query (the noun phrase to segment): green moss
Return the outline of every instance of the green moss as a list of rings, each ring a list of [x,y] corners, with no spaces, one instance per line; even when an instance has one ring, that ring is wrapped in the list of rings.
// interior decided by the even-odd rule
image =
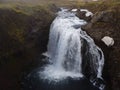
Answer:
[[[17,29],[13,28],[12,30],[8,31],[9,36],[12,37],[13,37],[13,39],[17,40],[21,43],[24,43],[25,41],[24,35],[25,37],[24,33],[25,34],[24,30],[23,30],[16,28]]]
[[[26,4],[16,3],[10,4],[12,3],[8,4],[0,4],[0,9],[5,9],[14,10],[15,12],[28,15],[32,15],[34,12],[39,11],[45,11],[51,13],[51,12],[48,7],[50,5],[48,4],[43,5],[41,4],[36,5],[32,4]]]
[[[38,6],[33,5],[29,5],[11,4],[0,4],[0,36],[0,40],[2,44],[1,43],[0,52],[0,62],[2,57],[8,57],[20,50],[24,50],[24,47],[28,48],[32,48],[35,43],[31,42],[28,42],[27,39],[29,35],[32,30],[36,29],[41,32],[46,31],[44,30],[49,30],[50,23],[52,22],[53,18],[53,14],[46,6],[36,5]],[[31,49],[29,50],[33,50],[35,49]],[[31,35],[30,37],[32,37]]]
[[[120,1],[118,0],[119,1],[112,0],[108,0],[110,1],[104,1],[90,2],[84,2],[80,3],[82,2],[77,3],[77,6],[81,8],[86,8],[92,11],[93,12],[104,11],[110,9],[116,8],[120,8]]]
[[[103,28],[110,27],[110,24],[109,23],[101,22],[97,22],[95,23],[94,23],[92,27],[95,28]]]

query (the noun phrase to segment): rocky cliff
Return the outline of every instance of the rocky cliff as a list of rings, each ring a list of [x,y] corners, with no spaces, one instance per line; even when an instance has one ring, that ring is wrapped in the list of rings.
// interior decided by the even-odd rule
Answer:
[[[27,69],[31,68],[37,64],[37,60],[42,52],[46,51],[46,50],[48,39],[50,25],[55,16],[52,11],[53,10],[44,7],[38,6],[21,6],[17,5],[13,6],[7,6],[1,5],[0,8],[0,68],[1,72],[0,77],[0,90],[19,90],[20,84],[19,80],[23,77],[20,76],[25,72],[23,71],[30,71]]]
[[[48,40],[49,32],[50,25],[55,16],[55,12],[57,11],[56,7],[52,5],[50,7],[32,6],[17,5],[13,6],[7,5],[8,6],[0,5],[0,68],[1,72],[0,77],[0,89],[3,90],[19,90],[20,88],[20,81],[22,77],[20,76],[24,74],[24,71],[28,71],[32,68],[36,66],[40,60],[41,57],[39,57],[42,52],[46,51],[47,44]],[[120,46],[119,48],[120,42],[120,12],[119,8],[120,4],[119,3],[110,5],[112,4],[97,3],[99,4],[91,3],[93,4],[78,5],[77,8],[86,8],[88,9],[94,13],[93,17],[86,19],[88,22],[88,24],[82,27],[95,41],[98,46],[101,47],[105,55],[105,65],[104,69],[103,76],[106,82],[107,88],[107,90],[119,90],[120,88],[119,84],[120,82]],[[112,37],[115,41],[115,44],[111,47],[107,47],[101,40],[104,36],[108,36]]]
[[[101,48],[102,48],[103,51],[105,56],[105,64],[103,74],[103,76],[106,82],[107,88],[107,90],[120,90],[120,85],[119,87],[120,79],[120,50],[119,45],[120,47],[120,10],[118,9],[119,7],[120,9],[119,4],[115,4],[115,6],[113,3],[113,6],[102,4],[101,6],[97,6],[96,9],[94,8],[95,9],[91,8],[87,8],[93,10],[94,14],[92,18],[90,19],[92,20],[89,20],[87,25],[83,26],[83,30],[85,30],[95,41],[97,45]],[[115,44],[113,46],[109,47],[102,42],[101,39],[105,36],[109,36],[113,38],[115,42]],[[106,8],[102,7],[105,6]]]

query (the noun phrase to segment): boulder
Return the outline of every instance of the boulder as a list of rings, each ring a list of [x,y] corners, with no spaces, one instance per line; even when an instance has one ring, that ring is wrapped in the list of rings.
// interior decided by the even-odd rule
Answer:
[[[114,44],[114,39],[108,36],[106,36],[101,39],[107,46],[113,46]]]
[[[81,19],[83,19],[88,22],[91,21],[93,15],[94,14],[86,9],[80,9],[80,11],[77,11],[77,16]]]
[[[85,15],[86,17],[93,16],[93,13],[86,9],[80,9],[81,12],[85,12]]]

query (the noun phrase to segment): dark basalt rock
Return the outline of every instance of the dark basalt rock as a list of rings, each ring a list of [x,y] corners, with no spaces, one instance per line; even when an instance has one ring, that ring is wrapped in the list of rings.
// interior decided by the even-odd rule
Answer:
[[[120,48],[119,49],[120,41],[120,34],[119,36],[120,30],[120,23],[119,18],[120,20],[120,14],[119,10],[115,10],[118,8],[115,9],[110,11],[104,11],[96,13],[88,24],[87,24],[83,26],[82,25],[82,29],[86,31],[94,40],[97,45],[103,50],[105,57],[105,63],[103,72],[103,76],[106,82],[106,89],[109,90],[118,90],[120,89],[119,82],[120,84],[120,79],[119,75],[120,71],[120,54],[119,56]],[[115,45],[114,45],[111,47],[107,47],[101,40],[104,36],[108,36],[113,37],[115,41]]]
[[[92,16],[85,17],[87,16],[85,14],[87,13],[84,11],[80,11],[78,10],[76,15],[81,19],[83,19],[88,22],[90,22],[90,21],[92,18]]]
[[[92,19],[91,22],[91,23],[102,22],[109,23],[113,23],[115,21],[114,18],[115,20],[113,11],[101,11],[103,12],[99,12],[95,13],[95,14]]]
[[[39,64],[41,60],[39,56],[41,55],[41,53],[46,51],[47,47],[48,40],[49,34],[49,30],[51,23],[55,16],[51,11],[47,11],[47,10],[43,8],[38,6],[39,7],[30,8],[28,6],[28,11],[24,11],[24,8],[26,7],[22,7],[22,9],[14,7],[13,8],[0,8],[0,21],[1,19],[0,26],[0,68],[1,72],[0,77],[0,90],[19,90],[20,85],[19,82],[22,76],[22,75],[25,71],[28,72]],[[36,10],[36,8],[40,9],[38,10]],[[32,9],[32,12],[28,12],[31,11]]]

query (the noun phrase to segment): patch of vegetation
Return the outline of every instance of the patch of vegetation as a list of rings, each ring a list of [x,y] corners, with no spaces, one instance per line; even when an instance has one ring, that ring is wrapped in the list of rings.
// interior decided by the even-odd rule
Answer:
[[[49,8],[44,7],[39,5],[38,6],[34,6],[28,5],[28,6],[17,4],[0,4],[0,20],[1,20],[0,24],[0,28],[1,38],[0,39],[2,42],[0,49],[1,56],[0,57],[7,57],[11,55],[17,51],[18,50],[22,48],[27,46],[27,39],[30,33],[31,32],[35,30],[38,32],[43,32],[47,30],[49,30],[50,23],[51,23],[54,17],[53,11],[52,13],[49,9]],[[4,39],[4,37],[6,41],[7,40],[8,38],[8,43],[7,41],[5,43]]]
[[[0,4],[0,68],[1,72],[0,77],[1,82],[5,82],[6,83],[2,83],[3,85],[0,84],[0,89],[9,90],[20,90],[18,81],[20,80],[22,72],[24,72],[24,70],[28,69],[31,67],[36,65],[35,61],[36,61],[39,55],[46,50],[48,39],[49,32],[49,28],[55,16],[55,14],[51,11],[49,6],[38,5],[24,4],[18,4],[13,3],[13,4],[8,3],[6,4]],[[7,82],[5,81],[3,80],[8,80]]]
[[[118,0],[119,1],[110,0],[108,1],[104,1],[90,2],[81,2],[83,3],[80,2],[76,5],[79,7],[84,8],[88,8],[89,9],[93,12],[104,11],[110,9],[116,8],[120,8],[120,1]]]

